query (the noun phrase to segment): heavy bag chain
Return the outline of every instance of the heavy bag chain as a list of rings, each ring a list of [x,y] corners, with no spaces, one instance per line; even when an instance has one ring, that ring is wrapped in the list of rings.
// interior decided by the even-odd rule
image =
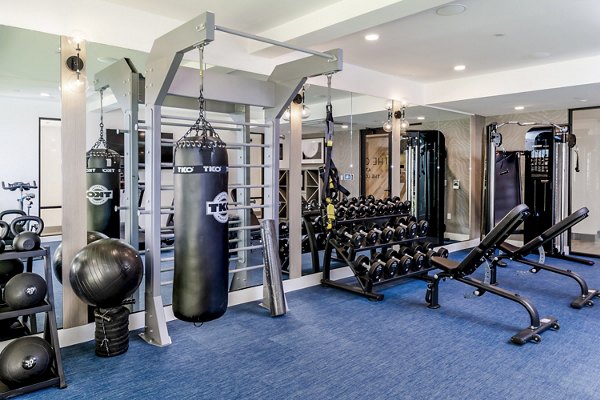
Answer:
[[[106,141],[104,137],[104,133],[103,112],[103,93],[104,89],[100,89],[100,122],[99,126],[100,128],[100,133],[99,138],[93,146],[92,149],[96,149],[100,148],[101,144],[106,150],[107,146]]]
[[[199,53],[199,70],[200,78],[198,104],[199,104],[199,114],[198,118],[195,122],[188,130],[175,144],[176,147],[198,147],[203,148],[224,147],[225,145],[210,123],[206,118],[205,99],[203,93],[204,70],[203,61],[204,45],[197,46]],[[199,137],[199,140],[183,140],[189,137],[192,132],[195,132],[195,137]],[[217,140],[206,140],[210,137]]]

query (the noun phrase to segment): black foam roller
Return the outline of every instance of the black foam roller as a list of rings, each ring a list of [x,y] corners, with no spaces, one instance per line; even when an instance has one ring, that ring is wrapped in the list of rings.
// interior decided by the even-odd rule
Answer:
[[[176,317],[184,321],[203,322],[218,318],[226,312],[228,297],[228,197],[227,191],[228,177],[228,159],[225,145],[220,139],[191,137],[180,141],[175,150],[174,176],[175,218],[174,226],[176,235],[173,292],[173,310]]]
[[[120,227],[119,210],[114,208],[120,206],[120,157],[118,153],[109,149],[92,149],[86,154],[87,162],[86,176],[87,184],[87,230],[100,232],[112,238],[120,238]]]

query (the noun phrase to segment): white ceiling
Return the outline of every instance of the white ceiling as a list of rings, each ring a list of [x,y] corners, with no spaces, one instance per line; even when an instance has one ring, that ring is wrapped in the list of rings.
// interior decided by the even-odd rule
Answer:
[[[407,101],[413,104],[427,104],[483,115],[514,113],[514,105],[526,106],[523,112],[600,105],[600,12],[600,0],[458,0],[467,8],[464,13],[453,16],[438,16],[435,11],[439,6],[458,3],[445,0],[305,0],[301,2],[276,0],[247,1],[243,0],[87,0],[84,8],[79,0],[59,0],[51,2],[38,1],[34,8],[27,2],[9,2],[3,5],[0,24],[68,35],[78,32],[95,42],[147,52],[155,39],[207,9],[215,13],[217,24],[318,50],[340,47],[344,50],[344,71],[334,78],[334,87],[358,93]],[[268,74],[273,66],[299,54],[244,40],[229,40],[220,33],[207,55],[209,63],[223,66],[226,70],[243,69],[253,73]],[[0,67],[0,94],[11,77],[19,85],[18,77],[6,72],[7,58],[5,52]],[[128,52],[123,49],[112,52],[105,45],[105,56],[119,58]],[[375,42],[366,42],[363,35],[368,32],[377,32],[381,38]],[[0,43],[4,50],[11,40],[0,30]],[[455,64],[466,64],[466,71],[456,72],[451,69]],[[47,82],[43,72],[35,79]],[[9,59],[17,63],[22,61],[16,56]],[[50,54],[43,61],[53,60],[54,55]],[[13,42],[13,54],[19,54]],[[136,52],[141,61],[144,53]]]
[[[438,81],[544,64],[575,58],[587,57],[600,54],[600,0],[460,0],[460,4],[466,6],[466,12],[453,16],[440,16],[432,9],[321,44],[317,48],[324,50],[334,48],[343,48],[345,61],[371,69],[424,82]],[[379,34],[381,38],[375,42],[364,41],[364,34],[372,32]],[[454,72],[453,65],[465,64],[468,68],[462,72]]]

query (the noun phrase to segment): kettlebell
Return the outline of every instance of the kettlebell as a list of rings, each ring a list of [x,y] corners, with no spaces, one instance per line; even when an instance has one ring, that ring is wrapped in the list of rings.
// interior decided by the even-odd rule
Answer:
[[[5,239],[7,235],[10,231],[10,227],[8,223],[0,220],[0,253],[3,253],[6,247]]]
[[[5,210],[1,212],[0,213],[0,220],[4,221],[6,216],[14,215],[19,216],[26,216],[26,213],[24,211],[16,209],[8,209],[10,210]],[[9,245],[11,244],[14,237],[12,233],[9,228],[9,230],[5,237],[4,236],[5,244],[5,245]],[[23,224],[18,224],[20,225],[16,227],[18,232],[22,232],[24,229]],[[9,220],[4,222],[6,222],[10,224]]]
[[[18,217],[13,220],[10,225],[10,229],[14,237],[12,244],[13,250],[18,251],[29,251],[39,249],[41,244],[40,235],[44,228],[44,224],[41,218],[34,216],[21,216],[23,217]],[[26,230],[19,233],[17,228],[19,225],[23,226],[24,221],[33,221],[37,223],[37,228],[33,231]]]

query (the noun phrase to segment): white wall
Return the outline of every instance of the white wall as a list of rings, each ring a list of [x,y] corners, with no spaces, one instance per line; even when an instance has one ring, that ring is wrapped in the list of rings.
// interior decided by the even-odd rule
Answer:
[[[60,118],[60,102],[52,99],[34,100],[15,98],[0,97],[0,180],[7,182],[21,181],[30,183],[34,180],[39,183],[39,117]],[[17,198],[19,192],[0,190],[0,210],[18,208]],[[32,214],[38,215],[38,190],[33,190],[36,195],[32,210]]]

